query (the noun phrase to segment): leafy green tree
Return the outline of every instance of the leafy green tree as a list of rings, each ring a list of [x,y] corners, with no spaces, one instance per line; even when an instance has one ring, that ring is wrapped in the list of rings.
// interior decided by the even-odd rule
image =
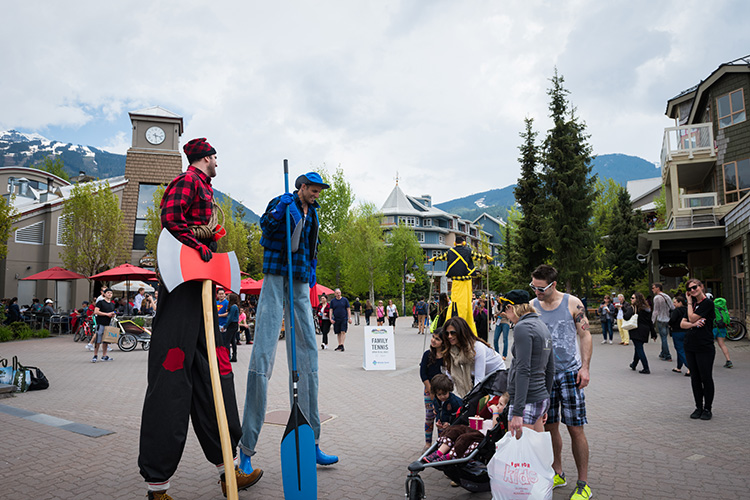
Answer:
[[[617,200],[612,216],[612,220],[608,236],[605,241],[606,253],[605,261],[607,267],[612,273],[613,280],[621,289],[631,290],[641,281],[647,278],[647,268],[637,260],[638,246],[638,234],[645,231],[646,227],[640,211],[633,211],[629,194],[624,187],[618,185]]]
[[[250,251],[248,247],[249,234],[245,225],[241,218],[241,213],[232,211],[232,200],[228,195],[218,205],[221,209],[224,215],[223,226],[226,231],[226,235],[217,242],[217,251],[223,253],[234,251],[238,260],[240,269],[246,268],[249,259]],[[218,223],[222,222],[221,215]]]
[[[61,217],[65,219],[62,225],[62,240],[65,246],[59,254],[66,268],[88,276],[114,266],[127,260],[127,252],[125,248],[125,228],[118,198],[111,190],[108,183],[101,185],[87,183],[74,185],[71,197],[64,205]],[[93,283],[90,283],[90,296],[92,292]]]
[[[386,250],[382,229],[380,222],[382,216],[374,205],[369,202],[356,207],[352,215],[349,233],[349,238],[345,239],[344,266],[347,290],[356,295],[367,295],[373,303],[375,299],[375,290],[380,288],[385,280],[384,274],[380,272]]]
[[[654,225],[654,229],[659,230],[665,229],[667,226],[667,219],[666,196],[666,188],[662,185],[661,191],[659,196],[654,199],[654,201],[656,208],[656,221]]]
[[[57,176],[69,182],[70,178],[64,167],[64,163],[61,157],[55,156],[54,158],[46,157],[41,161],[33,165],[32,168],[42,170]]]
[[[386,292],[394,296],[397,289],[401,291],[402,314],[406,295],[412,288],[413,284],[405,284],[404,279],[405,275],[412,273],[413,267],[423,267],[425,260],[424,253],[412,228],[404,224],[399,224],[388,232],[386,239],[386,256],[383,269],[387,277]]]
[[[533,118],[525,118],[525,131],[519,135],[523,138],[523,144],[519,147],[521,154],[519,161],[521,165],[521,176],[514,191],[517,204],[523,217],[518,219],[514,239],[515,251],[510,265],[512,272],[519,277],[528,276],[540,264],[546,262],[550,253],[545,244],[544,232],[547,222],[544,211],[545,196],[539,171],[540,150],[536,143],[537,132],[533,131]]]
[[[248,263],[246,267],[246,271],[252,279],[260,280],[263,276],[263,257],[264,249],[260,244],[260,240],[262,235],[262,231],[260,227],[257,223],[253,223],[246,226],[248,233],[248,246],[249,250]]]
[[[320,208],[318,212],[320,224],[320,234],[321,244],[318,255],[318,264],[317,273],[318,281],[330,287],[342,287],[344,282],[343,270],[345,265],[344,250],[349,233],[349,226],[351,215],[351,208],[354,201],[353,191],[350,184],[346,181],[342,167],[338,167],[331,177],[323,165],[318,171],[323,179],[331,187],[322,191],[318,201]]]
[[[12,198],[0,197],[0,259],[4,259],[7,255],[8,250],[7,246],[7,242],[11,235],[13,229],[13,225],[17,217],[17,212],[13,204]]]
[[[565,280],[565,288],[569,292],[575,289],[582,290],[585,278],[592,270],[591,254],[595,246],[594,232],[590,224],[593,200],[596,196],[595,184],[596,176],[591,174],[592,149],[588,142],[585,124],[575,116],[575,109],[571,108],[568,98],[569,91],[564,88],[564,79],[556,70],[551,80],[552,86],[548,91],[550,98],[549,108],[554,127],[549,130],[542,147],[543,165],[541,177],[546,195],[544,209],[547,219],[544,237],[551,252],[551,261]]]
[[[325,183],[329,184],[329,189],[322,190],[318,202],[320,206],[319,214],[320,228],[322,234],[332,234],[347,229],[351,210],[355,199],[351,185],[346,181],[343,169],[339,166],[335,171],[333,175],[329,175],[324,165],[317,170]]]
[[[163,184],[157,187],[154,193],[152,205],[147,208],[146,217],[146,229],[145,246],[148,253],[155,257],[157,248],[158,240],[162,229],[160,215],[161,215],[160,206],[161,202],[167,186]]]

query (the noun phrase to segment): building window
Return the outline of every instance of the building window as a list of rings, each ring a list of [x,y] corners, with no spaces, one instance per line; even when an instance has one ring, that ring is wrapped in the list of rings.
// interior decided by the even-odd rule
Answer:
[[[424,219],[423,220],[423,226],[426,227],[432,227],[433,223],[432,224],[432,219],[426,218]]]
[[[64,233],[64,229],[70,220],[71,215],[65,215],[67,216],[62,216],[58,218],[57,231],[57,246],[66,246],[63,240]]]
[[[418,218],[416,217],[399,217],[399,224],[405,224],[408,226],[413,227],[417,227],[418,225]]]
[[[435,258],[439,257],[442,255],[442,251],[438,250],[432,250],[432,257]]]
[[[30,225],[20,228],[15,231],[15,242],[17,243],[39,245],[44,244],[44,220]]]
[[[750,191],[750,158],[738,161],[724,164],[724,181],[725,203],[737,202],[743,196]]]
[[[743,88],[717,98],[717,109],[720,129],[737,123],[744,122],[746,118]]]
[[[419,243],[424,243],[425,241],[425,233],[423,232],[415,232],[415,234]]]
[[[133,241],[133,250],[146,250],[145,240],[147,233],[146,223],[147,209],[153,206],[153,197],[159,185],[153,184],[140,184],[134,234]]]

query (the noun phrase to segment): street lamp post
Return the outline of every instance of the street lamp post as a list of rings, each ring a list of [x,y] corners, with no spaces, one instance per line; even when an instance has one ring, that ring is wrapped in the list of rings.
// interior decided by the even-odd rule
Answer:
[[[416,267],[416,260],[412,257],[408,257],[404,259],[403,267],[402,284],[402,312],[406,317],[405,300],[405,284],[408,263],[411,262],[411,264],[408,268],[411,269]]]

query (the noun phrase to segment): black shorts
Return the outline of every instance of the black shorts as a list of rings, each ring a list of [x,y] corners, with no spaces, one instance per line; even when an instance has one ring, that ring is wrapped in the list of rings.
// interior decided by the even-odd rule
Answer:
[[[334,333],[338,334],[339,333],[346,333],[348,328],[348,321],[347,319],[343,319],[341,320],[334,320],[333,324],[334,332]]]

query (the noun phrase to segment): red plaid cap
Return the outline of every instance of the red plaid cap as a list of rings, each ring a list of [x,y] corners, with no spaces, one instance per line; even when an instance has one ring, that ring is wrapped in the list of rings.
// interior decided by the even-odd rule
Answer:
[[[206,138],[197,138],[190,141],[184,145],[183,149],[188,159],[191,164],[195,161],[204,157],[216,154],[216,150],[207,142]]]

